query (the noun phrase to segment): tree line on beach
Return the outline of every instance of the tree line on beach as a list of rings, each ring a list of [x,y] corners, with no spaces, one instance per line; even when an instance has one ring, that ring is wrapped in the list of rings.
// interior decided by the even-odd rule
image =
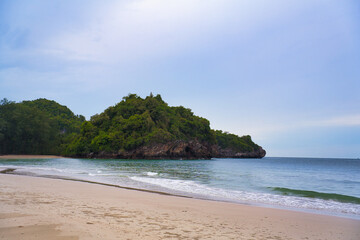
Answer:
[[[249,152],[256,151],[260,147],[252,141],[250,136],[239,136],[218,130],[211,130],[209,120],[196,116],[191,110],[182,106],[173,107],[164,102],[161,96],[151,94],[143,99],[135,94],[128,94],[117,104],[108,108],[103,112],[92,116],[90,120],[86,121],[84,116],[76,115],[68,108],[54,101],[43,99],[39,99],[31,101],[23,101],[18,103],[4,99],[0,101],[0,154],[56,154],[68,156],[82,155],[90,153],[125,151],[130,151],[143,146],[148,146],[155,143],[165,143],[177,140],[189,141],[194,140],[204,143],[218,145],[224,149],[232,149],[239,152]]]
[[[66,107],[52,101],[45,99],[39,99],[32,101],[25,101],[18,103],[4,99],[0,103],[0,154],[61,154],[74,135],[80,133],[81,125],[85,121],[85,117],[76,115]]]

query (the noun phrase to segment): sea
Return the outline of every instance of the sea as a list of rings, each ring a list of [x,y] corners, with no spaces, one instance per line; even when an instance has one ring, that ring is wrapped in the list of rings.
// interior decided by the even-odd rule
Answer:
[[[131,188],[194,198],[292,210],[360,219],[360,159],[310,158],[266,157],[261,159],[226,159],[216,158],[209,160],[132,160],[110,159],[83,159],[69,158],[47,159],[0,159],[0,171],[11,169],[7,174],[15,174],[83,181],[120,187]]]

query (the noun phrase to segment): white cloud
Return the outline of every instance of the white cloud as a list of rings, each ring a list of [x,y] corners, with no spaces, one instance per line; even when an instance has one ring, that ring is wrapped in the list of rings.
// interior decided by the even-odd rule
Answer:
[[[9,71],[2,70],[0,74],[1,80],[6,89],[34,88],[34,95],[40,91],[49,92],[49,87],[56,95],[71,93],[75,95],[84,92],[83,97],[88,97],[96,90],[106,90],[106,96],[113,94],[115,100],[130,91],[146,92],[163,90],[166,94],[180,96],[185,91],[192,92],[178,100],[182,105],[186,97],[192,98],[188,102],[202,102],[209,94],[209,88],[217,89],[212,94],[220,94],[216,101],[226,108],[221,115],[233,114],[232,119],[219,119],[216,128],[240,134],[250,134],[257,138],[265,138],[276,132],[280,132],[307,127],[332,126],[359,126],[359,115],[332,118],[312,119],[305,116],[290,116],[298,111],[294,106],[303,106],[307,103],[316,104],[317,98],[328,100],[317,93],[318,88],[314,88],[316,98],[305,100],[297,93],[309,94],[309,84],[316,83],[318,79],[307,74],[307,84],[301,79],[303,71],[296,70],[303,65],[306,71],[311,66],[319,70],[318,61],[309,61],[315,58],[329,58],[327,54],[331,55],[345,47],[352,48],[348,41],[332,44],[331,37],[336,34],[347,39],[354,39],[353,34],[358,23],[352,20],[346,9],[350,6],[343,2],[329,4],[325,1],[302,1],[206,0],[183,0],[179,1],[159,0],[136,0],[132,1],[94,1],[91,7],[82,3],[68,16],[73,4],[60,1],[59,5],[68,5],[58,12],[52,3],[42,4],[27,3],[35,9],[33,13],[29,13],[29,6],[14,7],[12,16],[9,22],[14,34],[8,37],[9,43],[25,42],[24,48],[15,48],[0,41],[0,60],[10,66]],[[186,68],[181,61],[177,67],[177,56],[186,55],[185,60],[194,60],[197,65]],[[292,78],[287,82],[279,80],[284,73],[288,62],[294,67],[285,78]],[[257,97],[248,103],[249,109],[241,109],[235,100],[242,102],[250,101],[249,95]],[[205,65],[204,69],[197,69],[209,58],[216,58],[215,65]],[[176,63],[169,69],[161,69],[161,63],[168,60]],[[272,76],[272,63],[277,61],[279,68]],[[221,71],[213,73],[211,67],[225,65]],[[177,77],[179,83],[165,85],[166,81],[170,81]],[[250,112],[250,108],[254,108],[254,101],[259,103],[256,111]],[[268,109],[281,109],[277,112],[267,113]],[[210,78],[215,78],[213,86],[207,82]],[[296,92],[290,89],[297,82]],[[216,57],[224,54],[225,61]],[[320,105],[311,108],[315,111],[319,110]],[[224,88],[223,94],[218,92],[219,88]],[[214,107],[210,106],[208,112],[214,111]],[[195,92],[201,100],[195,100]],[[311,111],[306,106],[302,111]],[[62,85],[69,86],[60,91]],[[186,71],[185,77],[178,77]],[[267,86],[263,80],[269,79]],[[322,82],[320,91],[325,88]],[[144,63],[150,63],[143,69]],[[180,92],[179,86],[185,86]],[[245,96],[236,98],[236,94]],[[226,46],[229,52],[223,51]],[[327,79],[320,74],[319,78]],[[243,89],[236,92],[232,89]],[[194,72],[202,72],[198,76]],[[247,116],[239,122],[243,115]],[[21,34],[23,28],[26,34]],[[227,100],[226,95],[232,95]],[[193,75],[199,79],[192,79]],[[326,96],[332,95],[325,92]]]
[[[60,31],[44,41],[45,52],[53,55],[57,54],[59,58],[79,59],[112,63],[119,63],[135,61],[140,61],[149,57],[153,58],[170,56],[198,50],[205,47],[211,49],[212,46],[218,46],[219,38],[223,41],[230,41],[236,34],[243,33],[245,38],[247,32],[251,32],[260,24],[267,23],[276,15],[286,14],[291,8],[299,4],[287,4],[281,1],[275,2],[266,1],[262,2],[246,1],[214,1],[188,0],[178,1],[145,0],[141,1],[128,1],[102,2],[92,14],[88,16],[87,25],[81,24],[81,28],[74,27],[71,31]]]

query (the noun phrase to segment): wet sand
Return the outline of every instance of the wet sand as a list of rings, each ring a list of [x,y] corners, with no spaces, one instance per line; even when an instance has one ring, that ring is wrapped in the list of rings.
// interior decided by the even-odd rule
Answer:
[[[98,239],[268,239],[327,239],[356,240],[360,239],[360,221],[337,217],[244,205],[186,198],[112,187],[82,182],[5,174],[0,174],[0,239],[45,239],[49,240]]]

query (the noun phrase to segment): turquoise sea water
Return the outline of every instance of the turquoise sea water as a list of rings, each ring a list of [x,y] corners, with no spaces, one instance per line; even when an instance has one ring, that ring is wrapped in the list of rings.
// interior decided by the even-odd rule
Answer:
[[[0,169],[15,168],[14,174],[21,174],[73,178],[128,187],[157,191],[199,198],[232,202],[306,211],[356,218],[360,219],[360,159],[300,158],[283,158],[268,157],[261,159],[223,159],[201,160],[111,160],[89,159],[34,159],[0,160]]]

